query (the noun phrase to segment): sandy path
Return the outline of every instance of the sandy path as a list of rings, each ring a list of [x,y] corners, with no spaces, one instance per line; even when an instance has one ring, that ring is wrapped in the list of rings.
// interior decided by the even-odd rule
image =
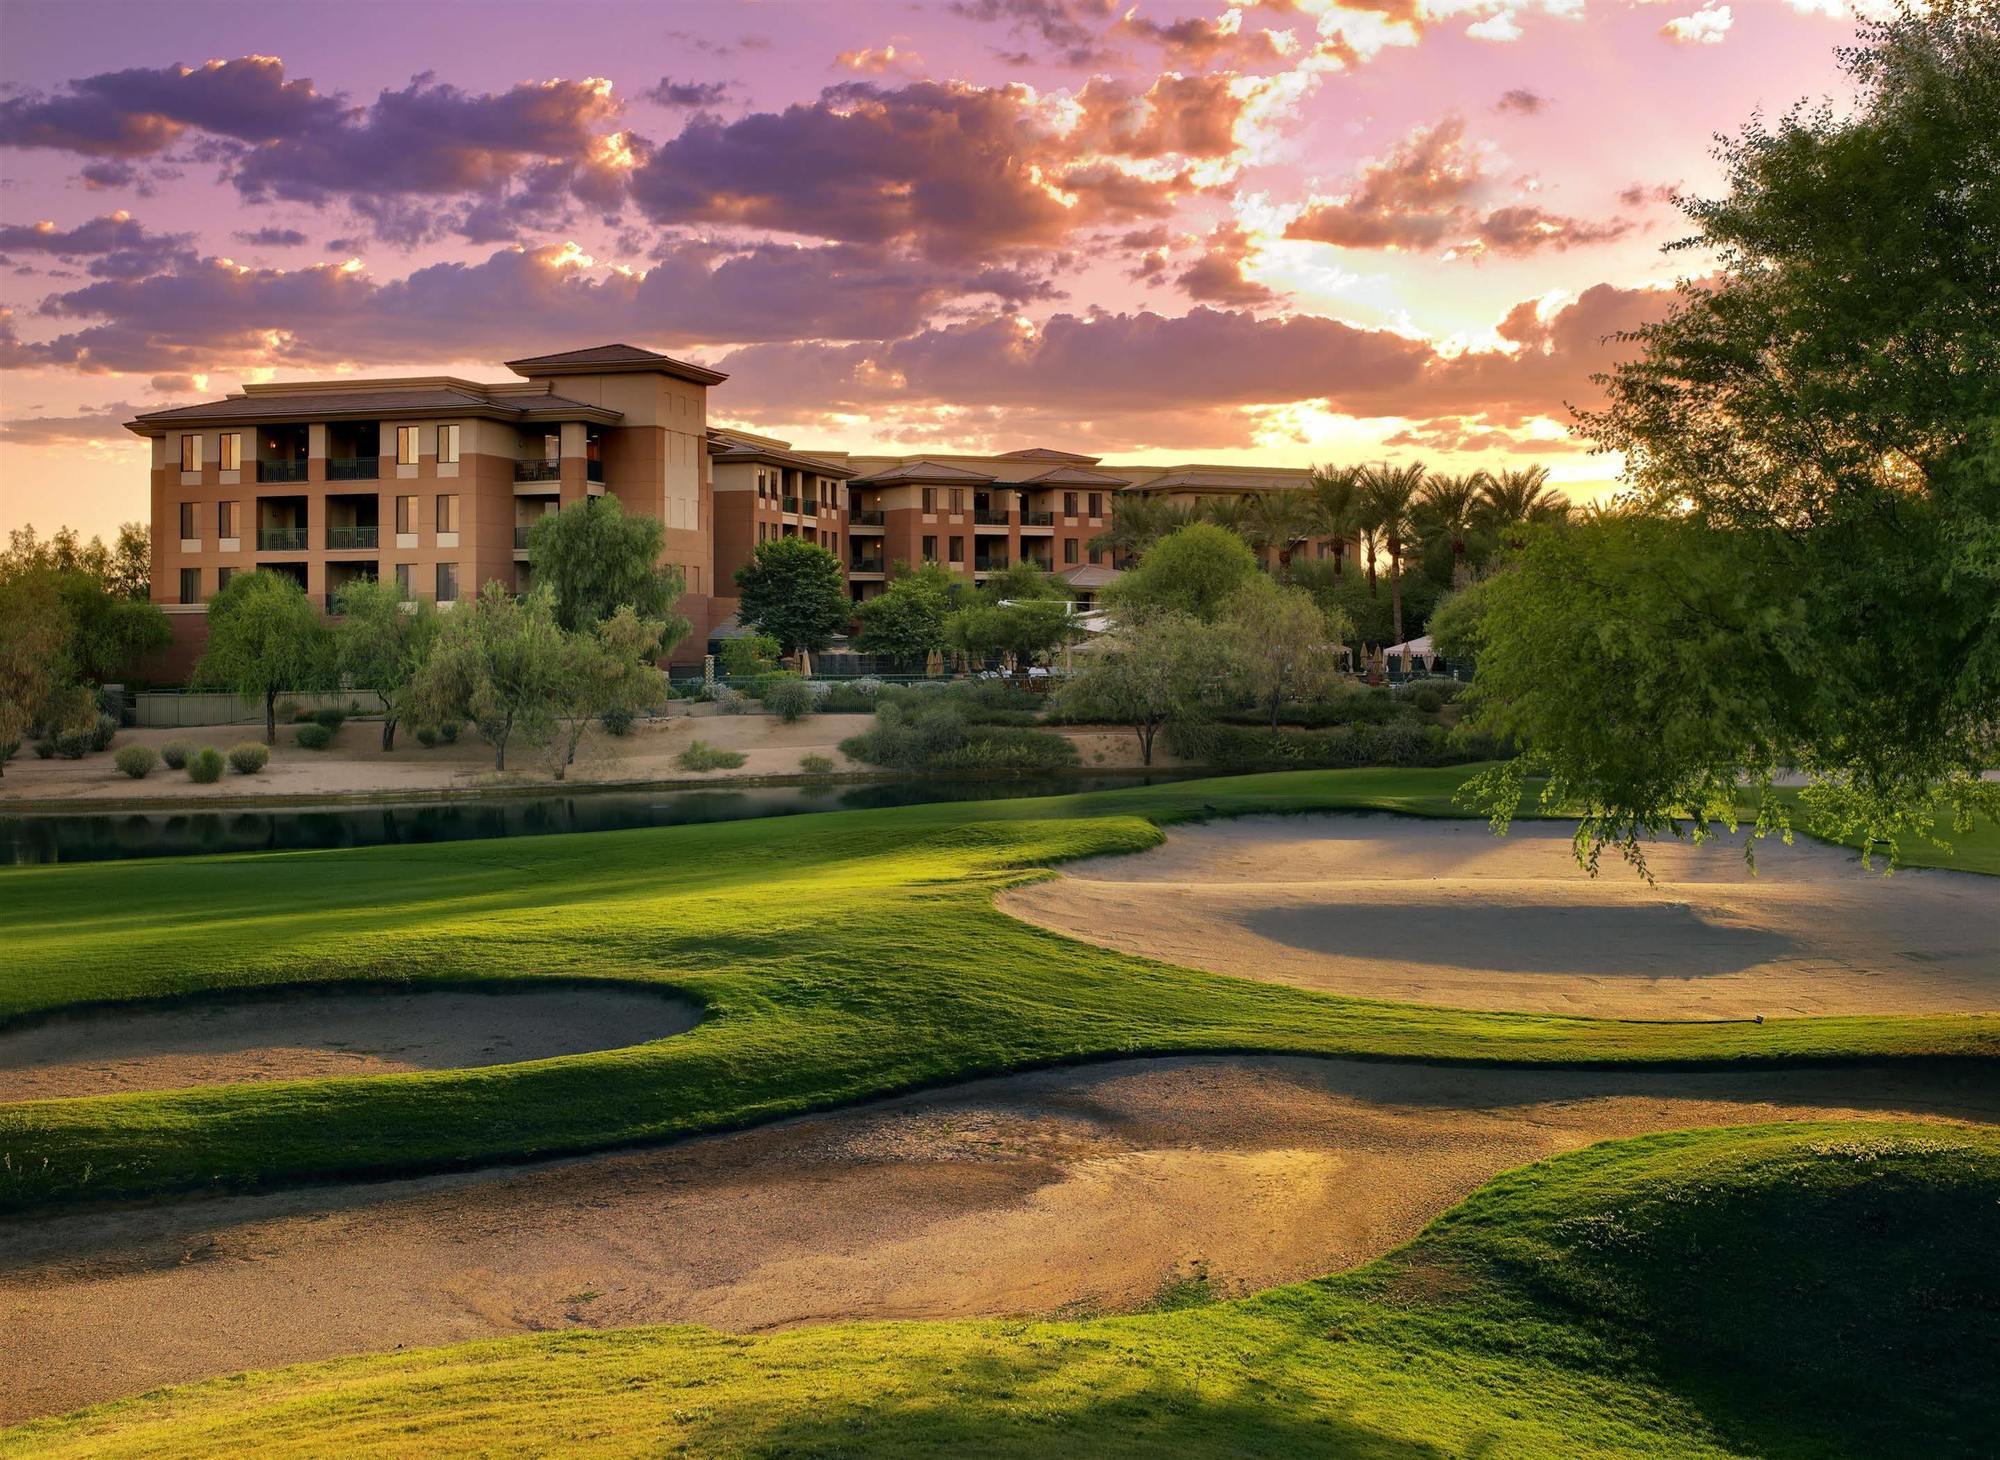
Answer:
[[[2000,1121],[2000,1091],[1987,1073],[1889,1069],[1699,1074],[1478,1070],[1275,1058],[1150,1060],[1028,1074],[653,1150],[476,1174],[182,1203],[0,1224],[0,1422],[57,1411],[179,1380],[324,1357],[551,1328],[686,1320],[741,1330],[829,1319],[1097,1311],[1143,1305],[1169,1280],[1199,1270],[1230,1293],[1345,1268],[1392,1248],[1499,1170],[1607,1138],[1678,1127],[1828,1116],[1930,1115]]]
[[[1575,866],[1566,827],[1521,822],[1503,839],[1479,823],[1349,815],[1247,818],[1170,830],[1165,847],[1141,855],[1074,862],[1056,879],[1003,894],[999,905],[1029,922],[1095,944],[1188,966],[1362,997],[1476,1008],[1651,1019],[1737,1019],[1767,1015],[1970,1012],[2000,1010],[2000,884],[1974,874],[1912,869],[1885,878],[1840,849],[1806,841],[1762,846],[1753,878],[1733,843],[1661,844],[1648,854],[1658,884],[1651,887],[1615,860],[1593,881]]]
[[[0,1102],[188,1087],[196,1085],[493,1065],[631,1045],[684,1032],[698,1022],[699,1007],[685,1000],[642,991],[565,987],[523,992],[305,992],[281,997],[81,1013],[0,1031]]]

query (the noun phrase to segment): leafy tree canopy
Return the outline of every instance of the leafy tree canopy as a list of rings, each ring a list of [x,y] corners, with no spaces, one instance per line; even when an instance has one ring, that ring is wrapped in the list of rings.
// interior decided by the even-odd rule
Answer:
[[[618,497],[608,494],[592,497],[545,516],[530,528],[527,548],[536,586],[549,589],[557,622],[565,631],[584,631],[628,605],[642,618],[664,623],[664,653],[685,636],[690,625],[671,614],[685,587],[680,569],[661,564],[665,530],[657,517],[625,515]]]
[[[350,686],[374,693],[384,707],[382,749],[393,750],[395,731],[404,716],[412,680],[437,637],[441,616],[431,602],[422,599],[406,608],[396,585],[367,577],[349,583],[339,594],[338,610],[342,617],[333,630],[335,659],[339,673]]]
[[[315,689],[330,681],[332,666],[330,634],[323,618],[291,576],[262,570],[236,576],[208,602],[208,643],[194,670],[194,683],[265,703],[267,743],[275,743],[275,700],[282,693]]]
[[[1167,611],[1190,615],[1205,623],[1216,620],[1232,594],[1261,570],[1255,555],[1236,533],[1209,523],[1194,523],[1167,534],[1145,550],[1140,562],[1105,590],[1104,601],[1116,610],[1131,612]]]
[[[843,568],[831,551],[793,536],[757,544],[751,561],[736,570],[735,579],[740,595],[739,620],[778,639],[785,652],[822,650],[853,615]]]
[[[945,624],[970,593],[962,578],[933,563],[890,579],[882,593],[857,605],[854,612],[859,624],[855,645],[861,652],[883,655],[903,663],[917,663],[948,646]]]
[[[505,770],[507,748],[517,735],[536,743],[547,743],[555,734],[557,710],[565,698],[565,681],[572,668],[566,636],[556,621],[553,592],[541,587],[519,601],[498,582],[488,582],[475,601],[461,604],[446,616],[412,684],[406,712],[427,724],[464,718],[495,751],[495,770]]]

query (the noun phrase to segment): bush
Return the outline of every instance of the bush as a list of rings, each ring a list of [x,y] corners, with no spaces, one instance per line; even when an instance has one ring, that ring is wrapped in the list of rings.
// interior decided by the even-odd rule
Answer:
[[[1442,697],[1434,688],[1422,687],[1410,697],[1410,702],[1417,711],[1424,714],[1435,714],[1441,709],[1444,702]]]
[[[302,725],[296,730],[296,741],[301,748],[317,751],[326,750],[333,740],[333,730],[322,723],[315,722]]]
[[[161,748],[160,755],[165,765],[173,770],[183,769],[195,748],[188,743],[176,740],[168,742]]]
[[[224,764],[223,754],[213,747],[203,747],[189,759],[186,769],[190,780],[202,784],[210,784],[219,780],[223,774]]]
[[[793,723],[811,714],[815,707],[815,696],[810,686],[798,676],[772,676],[761,698],[765,709],[786,723]]]
[[[749,712],[749,700],[745,695],[725,686],[718,686],[718,692],[712,697],[722,713],[730,715],[741,715]]]
[[[635,723],[635,714],[630,708],[622,706],[613,706],[600,714],[600,722],[606,731],[616,737],[623,737],[630,734]]]
[[[1218,769],[1243,770],[1385,766],[1439,766],[1492,758],[1506,750],[1484,736],[1455,741],[1442,726],[1405,719],[1383,725],[1364,725],[1323,730],[1269,729],[1218,723],[1186,724],[1169,727],[1169,742],[1176,757]]]
[[[278,700],[273,707],[274,717],[280,721],[291,722],[310,718],[309,712],[302,710],[297,701],[287,698]]]
[[[317,709],[312,716],[313,722],[327,730],[330,734],[338,730],[348,716],[348,712],[336,707]]]
[[[1078,763],[1074,745],[1063,737],[1040,729],[970,723],[962,697],[933,692],[905,699],[885,696],[871,728],[842,742],[840,749],[853,759],[877,766],[916,771],[1015,771],[1057,769]]]
[[[114,763],[119,771],[134,779],[143,779],[159,765],[160,757],[152,748],[141,745],[129,745],[120,749],[114,757]]]
[[[438,744],[439,736],[435,727],[429,726],[419,726],[415,732],[415,737],[421,746],[427,749],[433,748]]]
[[[777,669],[780,647],[777,639],[768,635],[752,634],[724,640],[719,657],[722,674],[731,679],[748,679],[769,673]]]
[[[308,708],[298,706],[294,704],[290,718],[293,723],[300,724],[309,723],[314,720],[315,712]]]
[[[0,767],[4,765],[16,757],[21,747],[21,741],[18,736],[8,738],[0,738]]]
[[[52,738],[41,738],[34,742],[33,749],[38,759],[47,760],[55,754],[55,744]]]
[[[818,753],[813,753],[803,756],[800,763],[801,772],[810,775],[824,775],[832,773],[837,766],[832,758]]]
[[[871,677],[862,677],[856,679],[826,683],[819,697],[819,709],[824,713],[868,713],[874,710],[884,686],[881,680]]]
[[[718,747],[698,739],[693,741],[676,756],[676,765],[684,771],[699,772],[720,769],[734,769],[743,765],[747,757],[743,753]]]
[[[55,752],[60,758],[75,760],[80,758],[96,747],[96,729],[61,730],[55,737],[54,744]]]
[[[248,775],[260,772],[269,763],[270,749],[261,742],[247,741],[233,746],[227,753],[228,764],[239,774]]]
[[[462,727],[461,721],[453,720],[447,720],[440,723],[437,729],[437,737],[443,744],[455,744],[459,737]]]
[[[966,723],[1026,727],[1041,723],[1042,700],[1016,685],[997,680],[923,682],[885,689],[877,696],[877,705],[894,704],[907,708],[942,703],[956,707]]]
[[[116,736],[119,726],[119,721],[114,715],[107,713],[100,713],[97,717],[91,736],[91,750],[100,751],[109,748]]]

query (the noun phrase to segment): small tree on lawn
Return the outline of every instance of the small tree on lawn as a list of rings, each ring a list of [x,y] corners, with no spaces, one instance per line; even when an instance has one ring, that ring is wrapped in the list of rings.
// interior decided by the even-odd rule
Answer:
[[[1269,707],[1271,727],[1277,728],[1282,706],[1288,702],[1311,702],[1323,697],[1339,680],[1341,643],[1352,627],[1338,609],[1322,610],[1308,593],[1282,586],[1262,575],[1245,584],[1230,601],[1220,624],[1231,682],[1255,703]]]
[[[452,719],[466,719],[495,751],[495,770],[505,770],[507,746],[517,734],[533,742],[547,741],[553,729],[556,706],[563,701],[567,654],[563,633],[555,621],[552,596],[540,589],[518,602],[499,582],[488,582],[477,599],[444,616],[436,640],[410,686],[407,713],[431,723]]]
[[[1016,667],[1045,658],[1076,638],[1078,633],[1068,602],[1057,599],[1035,599],[1004,603],[974,602],[948,618],[944,630],[948,644],[978,662],[997,654]]]
[[[1127,572],[1105,591],[1104,602],[1115,611],[1172,611],[1191,615],[1205,622],[1214,623],[1234,591],[1261,571],[1253,551],[1234,533],[1210,523],[1198,523],[1175,530],[1148,548],[1137,566]]]
[[[393,585],[368,577],[346,585],[338,600],[342,618],[333,631],[336,664],[346,684],[375,694],[383,707],[382,750],[392,751],[397,726],[404,717],[410,686],[439,632],[441,616],[427,599],[405,608],[400,590]]]
[[[929,564],[890,580],[882,593],[857,605],[854,611],[859,624],[855,647],[866,653],[882,655],[900,663],[921,663],[932,653],[947,648],[946,623],[968,593],[961,578],[934,564]]]
[[[1092,719],[1130,726],[1138,738],[1143,764],[1150,766],[1157,731],[1167,723],[1200,718],[1224,675],[1225,660],[1218,631],[1189,614],[1169,610],[1128,618],[1066,682],[1057,698],[1057,708],[1067,717]]]
[[[740,593],[739,620],[778,639],[784,651],[820,652],[854,613],[845,585],[845,574],[838,559],[825,549],[799,538],[782,538],[757,545],[751,562],[737,569],[734,577]]]
[[[662,642],[666,627],[659,619],[641,619],[629,606],[623,606],[588,631],[563,636],[557,674],[558,694],[551,711],[554,731],[547,743],[554,779],[562,780],[588,727],[610,710],[635,709],[658,700],[665,678],[652,661],[672,646]]]
[[[192,676],[197,685],[225,690],[264,704],[267,743],[275,744],[275,701],[281,693],[316,689],[328,681],[331,663],[330,636],[324,620],[292,576],[261,570],[236,576],[208,603],[208,644]]]
[[[664,640],[671,647],[690,627],[682,620],[677,630],[672,609],[685,587],[680,569],[660,563],[665,529],[658,518],[625,515],[618,498],[607,495],[587,499],[544,516],[531,527],[526,545],[535,585],[551,592],[556,623],[567,632],[585,632],[623,606],[631,606],[640,618],[662,622]]]

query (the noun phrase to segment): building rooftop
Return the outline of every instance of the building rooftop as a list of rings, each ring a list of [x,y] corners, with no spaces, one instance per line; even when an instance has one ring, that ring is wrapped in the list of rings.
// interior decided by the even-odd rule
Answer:
[[[855,479],[861,485],[903,483],[950,484],[985,484],[995,481],[994,475],[926,460],[919,460],[890,468],[869,476]]]
[[[1126,490],[1141,492],[1164,490],[1253,492],[1302,488],[1310,485],[1311,473],[1307,471],[1266,468],[1181,467],[1169,469],[1157,477],[1137,481]]]
[[[622,412],[541,391],[525,390],[512,383],[491,390],[468,382],[445,380],[300,383],[289,387],[262,386],[215,401],[140,413],[125,426],[141,436],[178,425],[280,422],[308,420],[362,420],[433,416],[468,415],[519,422],[575,418],[610,424],[622,419]]]
[[[1102,458],[1072,453],[1045,447],[1034,447],[1007,452],[996,456],[996,460],[1011,460],[1056,461],[1094,465],[1098,464]]]
[[[613,343],[503,362],[509,369],[524,376],[569,373],[641,372],[665,374],[705,385],[715,385],[727,379],[727,374],[624,343]]]
[[[711,459],[720,462],[757,462],[792,467],[824,476],[845,480],[856,474],[854,469],[845,465],[791,450],[774,439],[735,434],[722,429],[711,429],[708,434],[708,449]]]
[[[1120,487],[1128,484],[1129,478],[1073,465],[1062,465],[1022,481],[1019,485],[1050,486]]]

